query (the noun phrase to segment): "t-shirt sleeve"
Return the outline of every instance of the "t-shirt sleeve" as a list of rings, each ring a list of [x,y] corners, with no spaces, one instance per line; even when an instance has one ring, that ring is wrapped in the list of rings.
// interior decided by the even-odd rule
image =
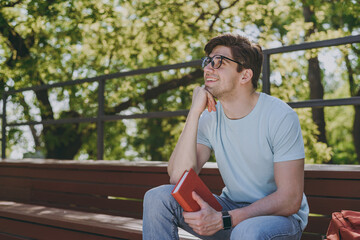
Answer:
[[[279,123],[274,132],[273,144],[274,162],[280,162],[284,161],[295,160],[305,158],[303,138],[302,136],[301,129],[298,117],[295,111],[293,111],[286,114]]]
[[[197,143],[202,144],[212,149],[212,147],[209,139],[210,133],[211,123],[211,119],[210,119],[208,114],[205,110],[201,116],[200,116],[198,125],[197,138]]]

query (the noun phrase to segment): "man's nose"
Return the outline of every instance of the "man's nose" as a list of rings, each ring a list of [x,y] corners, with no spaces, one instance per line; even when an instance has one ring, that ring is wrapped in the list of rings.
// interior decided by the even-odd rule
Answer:
[[[211,63],[207,64],[204,68],[204,72],[212,72],[216,69],[213,68]]]

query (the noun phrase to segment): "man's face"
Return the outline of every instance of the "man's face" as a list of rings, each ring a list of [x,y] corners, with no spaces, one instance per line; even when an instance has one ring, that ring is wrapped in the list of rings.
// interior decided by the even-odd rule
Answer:
[[[212,95],[220,100],[225,96],[230,95],[237,89],[238,85],[239,74],[242,74],[237,71],[238,64],[224,58],[221,65],[218,69],[214,69],[211,64],[211,63],[204,67],[204,73],[205,87]],[[228,58],[233,59],[230,47],[220,46],[216,46],[213,50],[209,55],[209,57],[219,56],[223,56]]]

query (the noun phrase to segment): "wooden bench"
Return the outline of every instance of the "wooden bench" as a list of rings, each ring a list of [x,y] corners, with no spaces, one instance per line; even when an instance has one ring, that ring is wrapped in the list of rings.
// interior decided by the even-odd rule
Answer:
[[[153,187],[168,183],[169,179],[166,169],[167,164],[160,162],[91,161],[28,160],[0,160],[0,239],[124,239],[141,239],[142,200],[145,192]],[[309,219],[309,224],[304,233],[303,239],[321,239],[321,235],[325,234],[330,220],[331,213],[343,209],[360,211],[360,166],[307,165],[305,173],[305,189],[312,213]],[[224,186],[215,163],[208,163],[200,175],[214,193],[219,194]],[[182,230],[181,239],[196,239]]]
[[[170,181],[166,171],[166,163],[159,163],[146,162],[140,163],[112,161],[63,161],[26,159],[28,160],[0,160],[0,239],[43,239],[48,240],[89,239],[142,239],[142,199],[147,190]],[[181,235],[182,239],[196,239],[182,230]]]

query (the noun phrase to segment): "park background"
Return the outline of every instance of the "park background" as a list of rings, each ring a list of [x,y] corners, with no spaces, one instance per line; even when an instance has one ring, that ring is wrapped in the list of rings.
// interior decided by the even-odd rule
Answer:
[[[4,0],[0,4],[0,93],[27,87],[62,82],[114,73],[197,60],[204,56],[203,47],[211,37],[228,32],[244,35],[257,42],[265,49],[360,34],[360,4],[358,0],[327,0],[195,1],[188,0],[114,1],[107,0],[95,1],[58,1]],[[287,102],[293,102],[311,99],[332,99],[360,96],[360,44],[353,44],[334,47],[274,55],[271,58],[271,94]],[[105,114],[132,114],[190,109],[192,89],[203,83],[202,70],[198,67],[180,69],[107,80],[105,86]],[[302,128],[306,153],[306,163],[360,164],[360,106],[340,106],[334,107],[296,109]],[[13,158],[96,159],[96,123],[76,123],[78,124],[35,125],[7,128],[7,144],[6,155]],[[167,161],[183,127],[185,116],[166,118],[130,119],[105,123],[105,143],[104,160],[142,160]],[[98,82],[94,82],[40,91],[29,91],[11,94],[8,98],[7,119],[8,123],[80,117],[92,117],[97,115]]]

